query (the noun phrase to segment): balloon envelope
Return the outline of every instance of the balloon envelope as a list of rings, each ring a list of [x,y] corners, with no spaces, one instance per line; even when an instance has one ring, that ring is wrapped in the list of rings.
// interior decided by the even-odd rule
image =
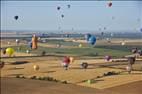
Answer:
[[[18,18],[18,16],[14,16],[14,19],[17,20]]]
[[[108,5],[108,7],[111,7],[112,6],[112,2],[109,2]]]
[[[15,52],[13,48],[7,48],[6,51],[6,53],[10,56]]]
[[[94,36],[92,36],[90,37],[88,42],[93,45],[96,43],[96,37]]]

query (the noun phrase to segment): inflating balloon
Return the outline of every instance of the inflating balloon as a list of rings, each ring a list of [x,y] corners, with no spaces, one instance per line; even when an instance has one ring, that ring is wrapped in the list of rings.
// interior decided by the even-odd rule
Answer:
[[[6,50],[6,54],[8,54],[9,56],[13,56],[11,55],[15,52],[13,48],[7,48]]]
[[[35,35],[33,35],[32,40],[32,49],[37,49],[38,45],[37,47],[38,37]]]
[[[91,34],[86,34],[85,37],[86,40],[89,41],[89,39],[91,36]]]
[[[112,56],[105,56],[105,60],[108,61],[110,61],[111,57]]]
[[[14,16],[14,19],[17,20],[18,20],[19,17],[18,16]]]
[[[81,66],[83,69],[87,69],[88,65],[88,63],[87,62],[83,62],[81,65]]]
[[[70,57],[70,62],[73,63],[74,61],[74,57]]]
[[[33,67],[35,71],[38,71],[39,70],[39,66],[38,65],[34,65]]]
[[[6,62],[0,61],[0,69],[2,69],[4,67],[5,63]]]
[[[88,43],[91,43],[89,44],[94,45],[96,42],[96,37],[95,36],[91,36],[89,39]]]

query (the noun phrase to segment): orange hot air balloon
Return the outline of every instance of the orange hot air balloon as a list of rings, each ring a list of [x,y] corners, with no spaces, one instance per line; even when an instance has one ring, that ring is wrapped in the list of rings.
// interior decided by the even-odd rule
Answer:
[[[38,37],[35,35],[33,35],[32,40],[32,49],[37,49],[37,47]]]

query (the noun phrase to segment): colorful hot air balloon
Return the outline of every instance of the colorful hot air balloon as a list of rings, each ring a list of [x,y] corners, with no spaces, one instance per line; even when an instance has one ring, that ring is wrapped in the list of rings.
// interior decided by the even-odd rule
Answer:
[[[66,70],[67,70],[70,63],[71,62],[69,57],[65,56],[67,57],[64,57],[63,62],[63,66],[65,69]]]
[[[14,19],[17,20],[18,20],[19,17],[18,16],[14,16]]]
[[[91,36],[89,39],[88,43],[91,43],[89,44],[94,45],[96,42],[96,37],[95,36]]]
[[[6,54],[9,54],[7,55],[12,56],[14,52],[15,52],[13,48],[7,48],[6,50]]]
[[[33,35],[32,40],[32,49],[37,49],[38,45],[37,47],[38,37],[35,35]]]
[[[105,56],[105,60],[107,61],[110,61],[111,57],[112,56],[107,56],[109,55]]]

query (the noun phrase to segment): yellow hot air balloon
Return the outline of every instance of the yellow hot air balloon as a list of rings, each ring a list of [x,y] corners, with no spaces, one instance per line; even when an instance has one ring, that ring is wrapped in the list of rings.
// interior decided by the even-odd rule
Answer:
[[[15,52],[13,48],[7,48],[6,50],[6,54],[8,54],[9,56],[13,56],[11,55]]]
[[[34,65],[33,67],[35,71],[38,71],[39,70],[39,66],[38,65]]]
[[[82,44],[79,44],[79,48],[83,47],[82,46]]]
[[[71,63],[75,62],[74,61],[74,57],[71,57],[69,58]]]

